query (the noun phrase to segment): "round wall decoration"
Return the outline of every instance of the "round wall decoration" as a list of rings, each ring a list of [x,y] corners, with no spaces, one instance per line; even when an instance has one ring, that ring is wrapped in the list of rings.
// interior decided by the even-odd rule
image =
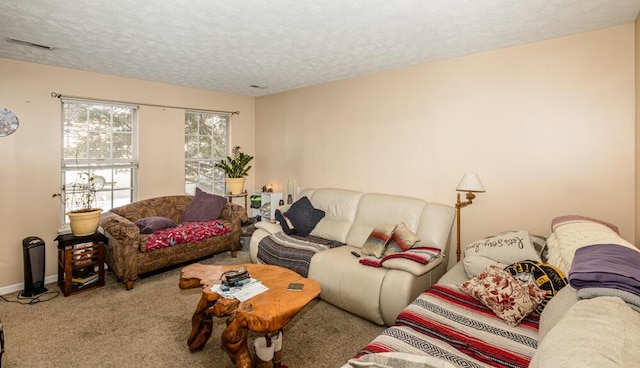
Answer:
[[[9,135],[16,131],[19,125],[19,121],[16,115],[11,111],[7,109],[0,107],[0,137],[8,136]]]

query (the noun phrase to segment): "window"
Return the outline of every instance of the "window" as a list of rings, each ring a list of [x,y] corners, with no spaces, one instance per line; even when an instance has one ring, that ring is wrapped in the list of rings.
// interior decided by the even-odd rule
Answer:
[[[225,191],[224,171],[214,166],[216,162],[224,160],[228,154],[229,136],[229,125],[230,115],[226,114],[186,111],[185,116],[185,193],[194,194],[196,186],[207,192],[224,195]]]
[[[83,179],[78,177],[78,173],[82,171],[93,171],[96,179],[96,206],[104,211],[133,202],[135,193],[135,177],[137,165],[135,128],[137,116],[137,107],[133,106],[112,104],[78,100],[65,100],[62,103],[62,185],[68,185]],[[65,202],[69,207],[73,193],[66,193]],[[70,208],[64,208],[65,213]]]

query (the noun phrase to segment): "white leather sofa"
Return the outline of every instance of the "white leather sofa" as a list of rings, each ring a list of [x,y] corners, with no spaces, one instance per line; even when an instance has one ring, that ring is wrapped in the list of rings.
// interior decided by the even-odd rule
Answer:
[[[450,238],[455,212],[451,206],[428,202],[422,199],[388,194],[366,193],[341,189],[324,188],[303,190],[300,196],[307,196],[314,207],[324,210],[326,214],[310,234],[327,239],[341,242],[348,245],[322,251],[312,256],[308,276],[321,285],[321,298],[334,305],[378,324],[392,324],[399,313],[422,292],[436,282],[446,271],[450,246]],[[396,224],[405,223],[409,229],[420,237],[420,245],[442,249],[442,255],[425,265],[406,259],[396,259],[386,262],[384,267],[378,268],[362,265],[351,252],[359,251],[376,225]],[[252,261],[257,263],[258,245],[263,237],[282,230],[278,223],[258,222],[250,242],[250,254]]]

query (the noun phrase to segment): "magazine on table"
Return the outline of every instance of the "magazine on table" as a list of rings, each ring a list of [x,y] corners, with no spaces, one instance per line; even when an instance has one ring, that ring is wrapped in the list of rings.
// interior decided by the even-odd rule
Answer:
[[[216,284],[211,287],[212,291],[226,299],[237,299],[242,302],[269,289],[261,283],[263,282],[253,278],[250,278],[249,281],[240,286],[226,287],[222,284]]]

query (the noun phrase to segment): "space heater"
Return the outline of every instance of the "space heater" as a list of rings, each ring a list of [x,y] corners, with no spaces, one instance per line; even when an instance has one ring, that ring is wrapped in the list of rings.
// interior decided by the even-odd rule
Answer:
[[[32,236],[23,239],[24,276],[24,289],[20,296],[25,297],[33,297],[48,291],[44,286],[45,260],[45,242],[40,238]]]

